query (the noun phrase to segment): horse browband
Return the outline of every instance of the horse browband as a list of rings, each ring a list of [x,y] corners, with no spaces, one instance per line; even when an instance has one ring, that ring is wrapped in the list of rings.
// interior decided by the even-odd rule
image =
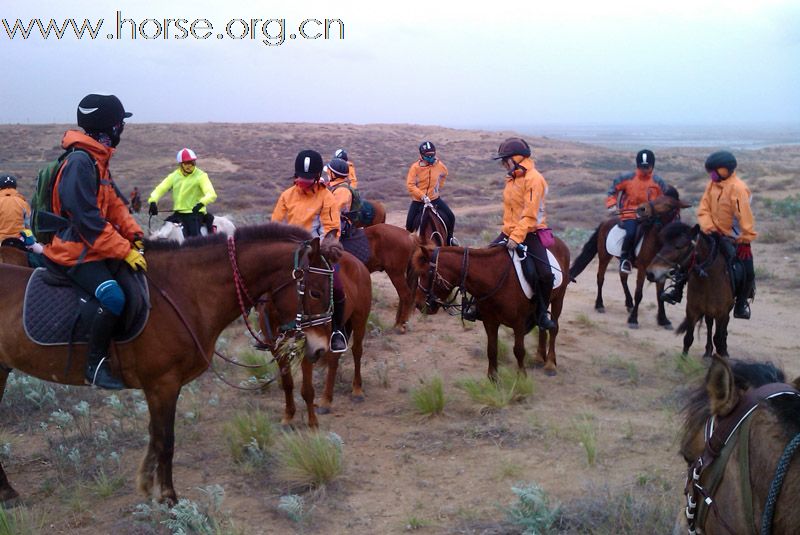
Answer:
[[[783,395],[794,395],[800,397],[800,392],[791,385],[783,383],[770,383],[757,388],[748,390],[739,401],[733,411],[724,417],[718,418],[712,415],[707,421],[705,427],[705,448],[703,454],[689,467],[685,489],[687,501],[686,514],[690,535],[695,535],[698,517],[706,511],[700,509],[700,505],[711,506],[713,502],[712,496],[706,492],[706,487],[711,488],[715,486],[715,482],[709,482],[704,486],[700,484],[701,475],[720,455],[725,446],[740,428],[742,423],[747,419],[762,402]]]

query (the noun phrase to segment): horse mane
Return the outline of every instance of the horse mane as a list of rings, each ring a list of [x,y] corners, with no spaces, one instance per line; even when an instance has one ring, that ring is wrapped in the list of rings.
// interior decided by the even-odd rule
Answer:
[[[244,243],[252,241],[271,241],[300,242],[312,239],[310,233],[304,229],[297,226],[271,222],[259,225],[240,227],[236,229],[234,236],[237,242]],[[213,245],[224,244],[227,240],[227,235],[220,233],[204,236],[198,236],[187,238],[182,244],[175,241],[152,240],[145,240],[146,250],[151,251],[172,251],[204,247]]]
[[[784,372],[779,368],[770,362],[759,362],[735,360],[730,361],[736,388],[743,390],[760,387],[766,384],[786,382]],[[705,424],[706,420],[710,417],[710,402],[708,392],[704,382],[691,393],[683,410],[686,416],[683,431],[683,443]],[[800,431],[800,398],[793,396],[779,396],[768,401],[766,406],[775,413],[789,439]]]
[[[688,235],[692,228],[688,225],[679,221],[675,221],[666,225],[660,232],[659,237],[662,243],[673,243],[675,239],[683,235]]]

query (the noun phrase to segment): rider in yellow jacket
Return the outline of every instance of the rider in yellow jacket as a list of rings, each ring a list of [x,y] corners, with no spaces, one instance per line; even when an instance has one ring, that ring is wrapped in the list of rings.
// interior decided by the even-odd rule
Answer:
[[[502,232],[492,243],[505,245],[509,250],[517,252],[524,250],[527,254],[523,267],[526,277],[534,287],[534,299],[537,307],[536,320],[538,327],[543,330],[553,330],[556,325],[549,317],[547,311],[551,296],[554,277],[551,270],[546,249],[542,243],[539,232],[547,228],[545,206],[545,199],[548,188],[547,182],[535,167],[531,150],[527,142],[520,138],[509,138],[500,145],[495,160],[501,160],[507,172],[503,198],[504,207]]]
[[[710,178],[702,197],[697,212],[697,218],[701,231],[706,234],[718,233],[732,240],[736,245],[734,254],[732,247],[730,255],[734,255],[743,263],[745,274],[745,281],[737,290],[734,312],[734,318],[750,319],[749,297],[752,293],[754,280],[754,268],[751,244],[757,237],[754,218],[750,205],[751,193],[748,187],[735,173],[737,162],[733,154],[727,151],[720,151],[710,154],[704,165]],[[674,287],[662,294],[667,302],[675,303],[681,300],[683,287],[687,278],[685,274],[677,277]]]
[[[303,150],[296,156],[295,165],[294,185],[281,194],[273,210],[271,221],[287,223],[305,228],[315,236],[324,237],[329,231],[335,231],[337,236],[340,234],[340,223],[337,205],[332,193],[320,182],[323,166],[322,156],[317,152],[312,150]],[[345,293],[339,275],[339,264],[334,264],[333,293],[334,307],[332,320],[333,326],[330,342],[330,351],[340,353],[347,350],[347,341],[344,330]]]
[[[184,148],[178,151],[176,158],[179,167],[164,178],[160,184],[153,190],[148,199],[150,216],[158,214],[157,203],[161,197],[171,190],[173,195],[174,213],[168,220],[178,222],[183,225],[184,236],[200,236],[200,228],[203,221],[210,229],[213,221],[213,216],[207,213],[207,206],[217,200],[217,195],[207,174],[196,166],[197,157],[194,151],[188,148]]]

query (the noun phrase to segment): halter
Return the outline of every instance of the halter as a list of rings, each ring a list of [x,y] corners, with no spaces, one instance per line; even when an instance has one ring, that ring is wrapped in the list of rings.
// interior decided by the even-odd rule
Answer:
[[[702,455],[689,466],[685,488],[687,506],[685,510],[689,535],[696,535],[698,527],[703,525],[709,509],[713,511],[718,521],[731,533],[735,533],[720,515],[713,496],[722,477],[724,468],[730,456],[738,432],[749,427],[749,418],[761,403],[782,395],[792,395],[800,397],[800,392],[790,385],[781,383],[772,383],[747,391],[737,404],[733,411],[724,417],[718,418],[713,415],[708,418],[704,427],[705,446]],[[762,526],[771,526],[775,503],[780,486],[776,490],[770,489],[772,507],[766,507],[762,519]],[[751,503],[744,503],[746,512],[752,516]],[[782,473],[778,471],[773,482],[773,488],[778,478],[782,482]],[[706,473],[711,474],[707,481],[702,483],[701,478]],[[741,478],[749,476],[749,469],[742,471]],[[796,437],[787,447],[787,451],[797,441]],[[749,487],[749,481],[743,481],[741,485]],[[720,460],[723,464],[714,464],[715,460]],[[707,472],[713,464],[713,470]],[[744,440],[750,440],[745,435]]]

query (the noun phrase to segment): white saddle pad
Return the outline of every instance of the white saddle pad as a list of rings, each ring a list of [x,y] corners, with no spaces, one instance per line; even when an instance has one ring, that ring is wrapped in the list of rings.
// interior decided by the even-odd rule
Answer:
[[[625,236],[625,230],[617,224],[608,233],[606,241],[606,248],[608,253],[613,256],[618,257],[622,254],[622,246]],[[638,255],[641,249],[643,241],[643,235],[636,245],[635,253]]]
[[[509,250],[509,253],[513,261],[517,276],[524,293],[528,299],[531,299],[533,295],[533,289],[526,279],[522,270],[522,259],[515,253]],[[547,250],[547,255],[554,277],[553,288],[559,288],[563,281],[563,275],[561,271],[561,268],[557,260],[550,250]]]

